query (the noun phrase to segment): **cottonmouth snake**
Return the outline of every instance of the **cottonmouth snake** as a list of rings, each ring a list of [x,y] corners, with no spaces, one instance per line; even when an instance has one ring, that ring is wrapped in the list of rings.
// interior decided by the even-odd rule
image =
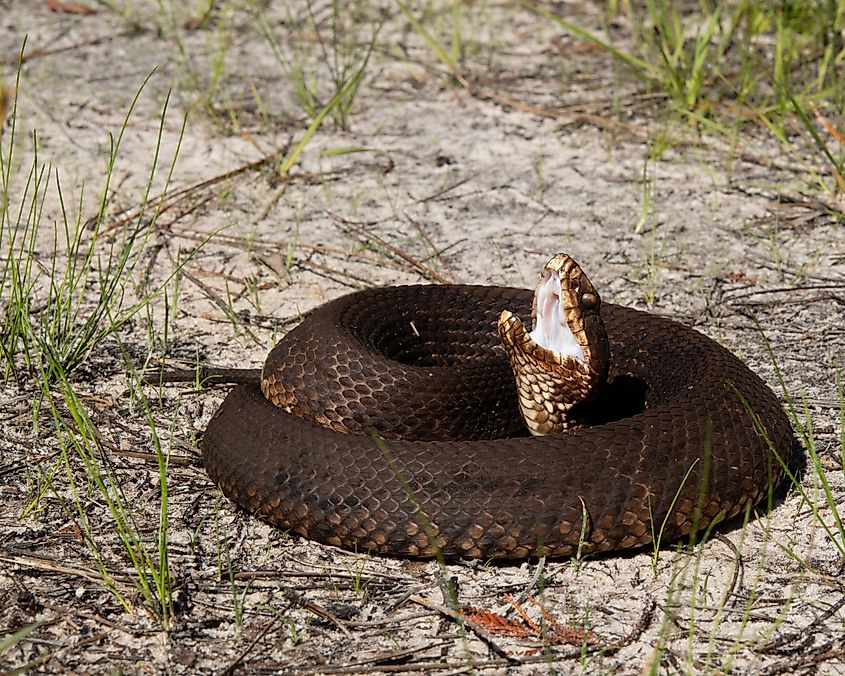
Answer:
[[[495,328],[503,307],[522,317],[531,313],[532,291],[514,288],[448,285],[386,287],[346,295],[319,308],[284,338],[264,364],[265,390],[273,390],[291,413],[268,401],[257,384],[238,385],[228,395],[209,424],[201,447],[207,472],[229,498],[272,523],[317,541],[359,551],[418,556],[431,555],[514,558],[540,554],[559,556],[640,546],[658,539],[666,542],[733,516],[770,495],[791,459],[794,443],[791,427],[773,392],[735,356],[695,330],[652,314],[604,303],[600,311],[609,341],[608,384],[598,396],[574,408],[574,415],[584,426],[553,436],[530,437],[519,411],[513,374]]]

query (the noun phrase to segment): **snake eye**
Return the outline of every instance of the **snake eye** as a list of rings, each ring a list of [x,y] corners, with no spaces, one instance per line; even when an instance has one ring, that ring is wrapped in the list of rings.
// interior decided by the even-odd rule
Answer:
[[[598,296],[594,293],[590,292],[586,292],[581,295],[580,300],[581,305],[583,309],[588,310],[592,310],[597,308],[599,301]]]

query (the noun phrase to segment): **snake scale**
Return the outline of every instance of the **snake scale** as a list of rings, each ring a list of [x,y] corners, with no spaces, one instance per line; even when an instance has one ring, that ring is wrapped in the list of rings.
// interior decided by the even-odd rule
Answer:
[[[205,466],[212,480],[236,503],[276,525],[325,544],[393,555],[516,558],[537,555],[563,556],[642,546],[657,539],[667,542],[736,515],[767,497],[782,478],[796,446],[790,424],[774,393],[732,353],[695,330],[651,314],[606,303],[600,305],[610,356],[605,389],[572,411],[581,426],[552,436],[530,436],[519,410],[513,372],[496,331],[503,307],[522,317],[531,314],[533,293],[525,289],[459,285],[374,288],[341,297],[314,311],[273,350],[264,368],[264,389],[282,400],[271,404],[256,383],[234,387],[209,423],[202,445]]]

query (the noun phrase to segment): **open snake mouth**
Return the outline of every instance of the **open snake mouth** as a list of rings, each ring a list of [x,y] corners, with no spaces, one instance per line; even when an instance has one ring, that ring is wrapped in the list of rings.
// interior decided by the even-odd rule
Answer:
[[[566,254],[558,254],[545,265],[536,289],[532,306],[533,329],[529,333],[518,317],[508,310],[503,310],[498,320],[498,331],[514,374],[520,409],[532,435],[554,434],[571,428],[578,423],[569,413],[570,409],[596,395],[606,383],[609,364],[609,349],[607,336],[600,314],[600,297],[578,264]]]
[[[531,339],[540,346],[557,354],[576,358],[582,362],[587,361],[583,348],[574,335],[567,322],[561,296],[561,281],[558,273],[548,269],[544,271],[543,277],[536,290],[536,315],[534,319],[534,328],[528,334]]]

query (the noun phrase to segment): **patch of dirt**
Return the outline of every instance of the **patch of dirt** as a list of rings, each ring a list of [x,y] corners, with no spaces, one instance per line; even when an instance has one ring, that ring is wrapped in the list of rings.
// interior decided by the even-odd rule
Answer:
[[[816,157],[785,155],[773,137],[750,127],[736,144],[664,122],[665,98],[640,94],[609,59],[525,9],[486,4],[462,16],[471,79],[456,84],[395,6],[368,6],[358,26],[362,45],[380,20],[385,22],[344,131],[324,122],[286,180],[276,169],[310,124],[253,14],[228,7],[203,24],[201,11],[168,18],[139,2],[129,19],[103,9],[91,15],[50,10],[45,2],[10,2],[0,18],[4,84],[11,86],[21,38],[28,34],[18,113],[20,185],[28,168],[26,136],[37,128],[40,156],[58,167],[66,202],[72,210],[84,182],[83,222],[97,214],[109,147],[142,80],[155,69],[127,126],[111,186],[105,232],[119,239],[132,225],[150,175],[165,97],[172,88],[151,194],[160,193],[188,111],[170,195],[130,282],[126,303],[141,283],[160,284],[193,253],[162,296],[92,353],[72,382],[98,430],[144,546],[154,553],[161,493],[153,434],[125,372],[123,347],[139,367],[148,356],[188,367],[198,359],[224,366],[259,366],[271,345],[307,311],[350,290],[376,285],[444,281],[533,287],[538,270],[558,250],[577,258],[606,300],[678,318],[725,344],[781,394],[779,376],[813,430],[833,502],[845,508],[836,376],[843,368],[845,313],[845,233],[823,202],[802,192]],[[173,621],[166,632],[145,605],[110,511],[72,452],[65,464],[48,411],[32,426],[35,383],[10,384],[0,394],[0,626],[4,638],[37,621],[36,630],[0,655],[0,672],[26,666],[43,673],[488,673],[585,670],[613,673],[704,671],[840,673],[842,669],[843,559],[822,524],[841,542],[816,472],[807,470],[801,482],[810,504],[794,489],[768,513],[755,513],[745,528],[735,523],[689,553],[674,549],[547,563],[424,562],[373,557],[320,546],[270,527],[226,501],[203,473],[197,442],[226,388],[197,392],[185,385],[147,391],[160,441],[171,454],[168,474],[169,561],[175,589]],[[312,34],[283,43],[317,79],[325,101],[332,95],[321,49]],[[304,3],[293,2],[264,14],[280,34],[309,15]],[[45,200],[39,259],[49,267],[51,226],[61,215],[53,190]],[[456,582],[460,604],[479,613],[461,630],[443,592],[446,577]],[[599,27],[591,4],[560,7],[583,26]],[[87,518],[111,581],[104,583],[82,529]],[[668,130],[673,140],[658,162],[649,161],[650,141]],[[328,19],[328,3],[315,10],[324,35]]]

